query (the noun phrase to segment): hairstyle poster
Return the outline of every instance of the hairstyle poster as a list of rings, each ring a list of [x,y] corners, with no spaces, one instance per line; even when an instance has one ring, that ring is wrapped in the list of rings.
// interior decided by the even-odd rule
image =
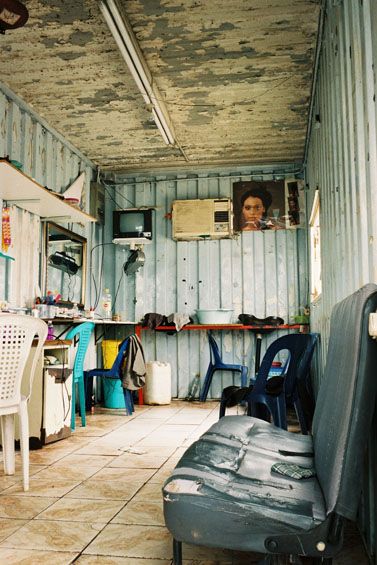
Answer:
[[[294,180],[288,182],[283,180],[271,180],[267,181],[242,181],[233,183],[233,195],[234,231],[247,231],[270,230],[284,229],[298,226],[300,222],[300,213],[298,187],[298,182]]]

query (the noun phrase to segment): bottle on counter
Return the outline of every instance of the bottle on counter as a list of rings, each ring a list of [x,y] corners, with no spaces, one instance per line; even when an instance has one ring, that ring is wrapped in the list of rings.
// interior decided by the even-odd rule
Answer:
[[[104,319],[111,319],[112,305],[112,298],[108,288],[105,288],[102,296],[101,303],[102,315]]]
[[[75,318],[79,317],[80,313],[79,314],[78,304],[75,302],[73,305],[71,312],[73,318]]]
[[[199,397],[200,389],[200,375],[196,374],[191,383],[189,387],[188,394],[185,400],[192,401]]]
[[[54,328],[52,323],[53,322],[49,320],[48,323],[48,327],[47,340],[53,340],[54,338]]]

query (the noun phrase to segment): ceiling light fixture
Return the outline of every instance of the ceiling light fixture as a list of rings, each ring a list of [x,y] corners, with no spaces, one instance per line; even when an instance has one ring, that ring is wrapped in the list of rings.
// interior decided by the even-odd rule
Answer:
[[[129,23],[121,13],[115,0],[101,0],[100,7],[109,28],[126,63],[146,104],[150,106],[154,120],[166,144],[174,146],[176,142],[173,128],[171,124],[167,109],[162,99],[159,91],[156,85],[153,85],[153,79],[139,46],[137,40]]]

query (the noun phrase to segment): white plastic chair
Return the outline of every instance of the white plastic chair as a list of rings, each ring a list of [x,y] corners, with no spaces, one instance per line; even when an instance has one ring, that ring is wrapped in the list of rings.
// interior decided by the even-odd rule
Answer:
[[[1,422],[4,471],[6,475],[13,475],[15,471],[15,440],[14,415],[18,413],[20,432],[20,442],[23,476],[23,487],[26,492],[29,488],[29,427],[27,405],[30,396],[36,365],[47,335],[47,324],[42,320],[28,316],[1,314],[0,319],[0,416]],[[27,396],[21,395],[21,385],[26,364],[31,351],[32,353],[28,383],[29,387]],[[33,338],[37,339],[37,346],[32,349]]]

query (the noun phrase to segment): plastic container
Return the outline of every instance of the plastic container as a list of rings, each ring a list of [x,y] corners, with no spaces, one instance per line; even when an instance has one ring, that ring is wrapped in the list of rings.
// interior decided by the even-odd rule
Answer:
[[[54,329],[53,325],[51,321],[49,321],[48,324],[48,329],[47,340],[54,340]]]
[[[143,388],[144,403],[152,405],[163,405],[171,403],[171,367],[169,363],[155,361],[146,363],[146,380],[144,390]]]
[[[112,305],[112,297],[110,293],[108,288],[106,288],[102,296],[101,301],[101,305],[102,315],[104,319],[111,319]]]
[[[268,374],[268,379],[272,377],[280,376],[281,375],[283,371],[283,367],[281,362],[277,362],[273,361],[270,370]]]
[[[122,384],[120,379],[114,379],[107,377],[102,377],[103,389],[103,402],[105,408],[121,409],[125,409],[125,404]],[[103,340],[102,344],[103,366],[106,370],[111,368],[118,352],[118,347],[122,340]]]
[[[118,353],[118,349],[121,342],[121,340],[102,340],[102,346],[103,368],[106,369],[110,369],[112,366]]]
[[[227,324],[231,322],[233,311],[232,309],[200,309],[196,311],[198,319],[199,324]]]
[[[123,388],[121,384],[121,380],[116,378],[102,377],[103,386],[104,404],[104,408],[125,409],[125,403],[123,391]]]

